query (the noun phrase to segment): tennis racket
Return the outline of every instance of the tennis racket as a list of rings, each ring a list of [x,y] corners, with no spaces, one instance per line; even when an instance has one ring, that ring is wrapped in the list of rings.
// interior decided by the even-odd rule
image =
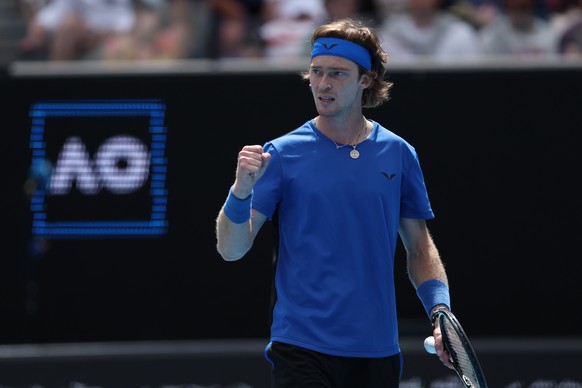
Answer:
[[[445,310],[441,310],[437,315],[442,335],[444,347],[449,353],[454,369],[461,380],[467,388],[487,388],[485,377],[475,352],[468,338],[459,322],[452,312]],[[434,341],[434,337],[430,336],[425,341],[425,348],[427,352],[435,354]]]

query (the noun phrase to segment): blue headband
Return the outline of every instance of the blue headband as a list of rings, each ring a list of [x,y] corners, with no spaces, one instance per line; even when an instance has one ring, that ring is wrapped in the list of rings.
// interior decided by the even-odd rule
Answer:
[[[359,44],[344,39],[324,37],[325,38],[317,38],[314,43],[312,50],[311,57],[312,59],[317,56],[326,55],[341,57],[352,61],[370,71],[371,71],[371,57],[369,51]]]

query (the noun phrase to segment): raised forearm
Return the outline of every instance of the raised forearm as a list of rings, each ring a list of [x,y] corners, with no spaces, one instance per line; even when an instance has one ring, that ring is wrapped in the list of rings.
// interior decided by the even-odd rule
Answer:
[[[216,221],[217,250],[224,260],[231,261],[239,260],[249,251],[252,246],[253,241],[251,223],[250,219],[243,223],[235,223],[228,218],[221,208]]]

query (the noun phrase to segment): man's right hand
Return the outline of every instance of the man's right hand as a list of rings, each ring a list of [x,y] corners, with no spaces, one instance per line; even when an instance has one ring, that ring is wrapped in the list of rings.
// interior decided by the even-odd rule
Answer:
[[[238,198],[243,199],[249,196],[258,179],[264,174],[269,163],[271,156],[269,153],[264,152],[263,147],[259,145],[247,145],[242,148],[238,155],[236,178],[232,188],[233,194]]]

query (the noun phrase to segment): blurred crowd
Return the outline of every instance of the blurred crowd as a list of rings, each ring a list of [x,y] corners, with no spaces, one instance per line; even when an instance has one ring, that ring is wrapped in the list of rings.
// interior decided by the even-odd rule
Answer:
[[[522,58],[545,56],[582,57],[582,0],[19,0],[26,27],[18,47],[18,60],[82,60],[87,59],[126,60],[260,58],[283,62],[302,60],[308,56],[310,34],[317,25],[333,19],[348,17],[361,20],[378,28],[391,61],[425,59],[459,62],[493,56],[512,56]]]

